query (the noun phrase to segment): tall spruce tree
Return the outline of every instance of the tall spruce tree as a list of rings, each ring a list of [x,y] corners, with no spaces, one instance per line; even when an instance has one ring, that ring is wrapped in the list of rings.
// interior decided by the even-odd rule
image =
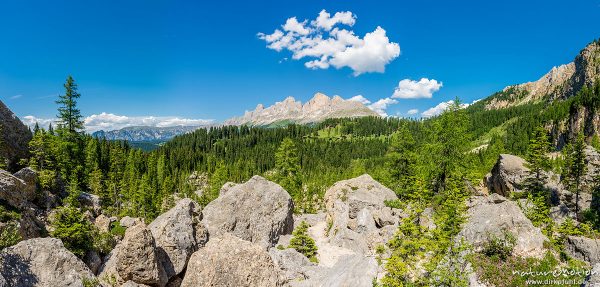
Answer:
[[[545,171],[547,171],[550,167],[550,163],[547,154],[549,152],[550,146],[546,130],[542,127],[537,127],[534,131],[529,143],[527,158],[528,162],[527,166],[530,170],[530,178],[527,184],[530,191],[539,192],[543,191],[543,188],[546,177]]]
[[[80,111],[77,107],[77,99],[80,98],[80,94],[78,92],[78,87],[73,78],[69,75],[64,85],[65,91],[65,95],[59,95],[59,99],[55,102],[59,104],[58,113],[57,117],[62,128],[66,130],[71,134],[79,132],[83,129],[83,124],[82,117]]]
[[[418,195],[414,194],[415,188],[415,167],[416,163],[415,142],[411,133],[406,125],[402,125],[398,130],[391,135],[390,144],[388,151],[385,156],[386,160],[387,174],[389,178],[389,183],[396,191],[402,197],[409,199],[417,199]]]
[[[302,183],[300,177],[300,160],[297,148],[293,140],[289,138],[285,138],[281,143],[275,155],[276,163],[275,167],[279,183],[288,191],[295,200],[299,199]]]
[[[580,189],[583,178],[586,175],[587,167],[585,149],[586,146],[584,138],[582,133],[579,133],[577,137],[575,137],[574,142],[569,145],[566,149],[565,160],[565,172],[566,184],[569,189],[576,194],[576,202],[575,211],[578,217],[579,213],[579,209]]]
[[[433,190],[439,193],[444,191],[448,186],[452,177],[457,178],[462,180],[465,174],[465,155],[467,151],[470,135],[468,127],[469,123],[468,118],[463,108],[459,99],[457,97],[453,102],[440,117],[433,122],[432,130],[433,136],[426,151],[426,156],[431,158],[429,170],[432,177],[433,186]]]

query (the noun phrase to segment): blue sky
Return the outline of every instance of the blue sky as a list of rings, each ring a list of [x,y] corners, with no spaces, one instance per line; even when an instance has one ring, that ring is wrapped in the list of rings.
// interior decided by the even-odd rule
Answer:
[[[537,79],[554,66],[570,62],[585,45],[600,35],[600,0],[575,1],[413,1],[195,1],[34,1],[5,1],[0,10],[0,98],[20,117],[53,118],[56,113],[55,100],[67,75],[72,74],[81,88],[80,108],[85,116],[107,113],[119,116],[116,121],[151,116],[171,120],[224,119],[241,114],[261,103],[269,105],[290,95],[305,102],[316,92],[349,98],[359,94],[373,102],[391,97],[400,80],[418,81],[423,78],[444,84],[432,91],[432,97],[415,99],[395,98],[396,103],[386,107],[387,115],[407,116],[409,110],[418,108],[420,114],[429,108],[459,96],[465,103],[485,97],[505,86]],[[332,36],[310,25],[323,9],[334,17],[336,12],[351,12],[353,25],[338,23],[334,26],[352,32],[358,41],[366,41],[365,35],[381,27],[389,44],[399,46],[399,55],[394,57],[394,51],[383,56],[385,73],[372,66],[365,73],[349,67],[362,60],[360,53],[346,58],[331,56],[328,69],[309,69],[304,65],[315,58],[292,59],[292,51],[270,49],[258,33],[272,34],[276,29],[286,32],[282,25],[293,16],[300,22],[306,19],[305,28],[320,32],[310,33],[314,40],[319,34],[325,39]]]

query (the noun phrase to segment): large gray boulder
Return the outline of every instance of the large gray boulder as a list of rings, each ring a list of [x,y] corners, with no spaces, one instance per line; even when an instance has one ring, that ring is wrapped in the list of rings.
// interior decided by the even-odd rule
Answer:
[[[331,224],[328,233],[329,243],[333,244],[333,245],[351,250],[357,253],[363,254],[368,253],[369,250],[366,237],[351,228],[356,229],[356,219],[350,221],[349,214],[349,209],[348,205],[340,200],[337,200],[333,205],[331,210],[327,211],[332,215],[328,220]]]
[[[348,249],[360,254],[366,254],[373,253],[374,249],[373,243],[386,241],[379,235],[387,233],[377,229],[388,226],[395,227],[400,219],[391,208],[385,206],[385,201],[397,199],[395,193],[390,189],[382,185],[367,174],[355,178],[337,182],[325,192],[325,203],[329,228],[327,234],[330,243],[336,246]]]
[[[0,147],[0,158],[6,159],[8,164],[9,170],[13,170],[17,166],[20,159],[27,158],[29,153],[29,149],[28,144],[32,137],[32,135],[30,131],[2,101],[0,101],[0,141],[4,142]]]
[[[600,263],[600,240],[583,237],[572,236],[568,236],[565,245],[565,251],[571,256],[577,259],[588,262],[592,265]]]
[[[162,265],[168,276],[170,278],[180,273],[184,270],[189,259],[192,254],[205,244],[208,239],[208,235],[204,227],[201,222],[201,207],[195,202],[190,199],[182,199],[171,209],[165,213],[159,216],[151,223],[148,226],[155,240],[157,248],[162,255]]]
[[[397,199],[396,194],[390,189],[377,182],[369,174],[365,174],[352,179],[340,181],[336,183],[330,188],[326,192],[324,197],[327,210],[332,210],[334,203],[338,200],[340,200],[348,205],[349,218],[353,219],[357,217],[358,212],[367,207],[371,212],[385,208],[384,201]]]
[[[530,220],[525,216],[517,204],[497,194],[493,194],[489,196],[475,196],[471,198],[468,204],[468,219],[459,235],[472,245],[475,251],[481,251],[492,235],[493,236],[502,237],[504,232],[509,232],[517,239],[513,254],[523,257],[541,257],[545,254],[544,241],[549,240],[541,232],[539,228],[534,227]]]
[[[240,239],[230,234],[224,233],[219,237],[211,239],[206,246],[193,254],[190,258],[185,276],[180,287],[225,286],[278,286],[279,272],[269,254],[261,247],[248,241]]]
[[[21,211],[21,217],[19,220],[19,234],[22,239],[29,239],[33,238],[42,237],[46,233],[44,220],[43,216],[38,216],[38,210],[31,208],[26,208]]]
[[[38,175],[36,171],[35,171],[29,167],[26,167],[21,169],[14,174],[14,176],[20,179],[28,186],[33,189],[35,189],[37,179]]]
[[[341,287],[368,287],[373,286],[373,280],[378,277],[378,264],[374,257],[369,257],[353,254],[355,255],[344,255],[332,268],[321,268],[318,272],[308,279],[303,281],[292,282],[291,286],[318,286]]]
[[[487,175],[486,182],[487,186],[490,191],[508,197],[513,192],[518,192],[522,190],[522,186],[524,181],[528,175],[529,170],[526,166],[526,161],[520,157],[508,154],[500,154],[499,158],[488,177]]]
[[[310,262],[307,257],[291,248],[281,250],[273,248],[269,250],[269,252],[276,266],[281,270],[280,275],[280,282],[284,284],[289,284],[290,282],[306,280],[315,274],[317,268],[317,264]]]
[[[113,279],[118,283],[122,284],[129,280],[143,284],[157,286],[164,286],[167,282],[167,277],[165,272],[159,259],[159,253],[156,249],[155,241],[150,230],[143,224],[139,224],[128,228],[122,241],[111,251],[100,270],[99,278],[104,280]]]
[[[126,216],[120,219],[119,224],[123,227],[128,228],[133,226],[137,224],[144,223],[144,220],[140,218],[135,218],[128,216]]]
[[[68,250],[67,250],[59,239],[51,238],[36,238],[19,242],[19,243],[0,252],[0,276],[5,282],[0,286],[62,286],[77,287],[82,286],[82,280],[95,278],[91,271],[84,263]]]
[[[255,176],[246,182],[230,187],[226,192],[210,203],[203,209],[203,222],[212,237],[226,232],[230,232],[242,239],[256,243],[265,248],[269,248],[275,245],[282,234],[290,234],[293,229],[293,203],[289,194],[280,186],[259,176]]]
[[[9,173],[9,172],[0,169],[0,199],[7,201],[11,205],[15,207],[22,208],[31,205],[30,203],[36,198],[36,193],[35,178],[33,184],[29,184],[24,180]]]

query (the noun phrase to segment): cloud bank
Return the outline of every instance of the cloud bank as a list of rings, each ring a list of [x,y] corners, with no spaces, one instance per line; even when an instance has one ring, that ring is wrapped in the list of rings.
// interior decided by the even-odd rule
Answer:
[[[422,78],[418,81],[408,79],[404,79],[400,81],[398,85],[395,89],[392,98],[409,99],[432,98],[433,94],[438,91],[443,85],[443,83],[433,79]]]
[[[453,104],[454,104],[454,100],[451,100],[446,102],[442,102],[435,106],[424,111],[421,115],[426,118],[436,116],[444,112],[449,107]],[[460,104],[460,108],[466,108],[473,104],[481,100],[479,99],[469,103],[462,103]]]
[[[121,129],[126,127],[137,126],[164,127],[187,126],[204,126],[214,123],[214,120],[208,119],[192,119],[176,117],[144,116],[136,116],[132,117],[103,112],[103,113],[91,115],[83,119],[84,125],[86,131],[90,133],[100,130],[108,131]],[[33,128],[37,122],[41,128],[42,127],[47,128],[52,122],[53,126],[58,119],[44,119],[29,115],[24,117],[23,118],[23,123]]]
[[[390,42],[385,30],[379,26],[373,31],[361,38],[348,28],[353,26],[356,22],[356,15],[349,11],[336,13],[332,16],[326,10],[322,10],[316,19],[311,21],[305,20],[301,22],[295,17],[287,19],[285,24],[270,34],[258,33],[258,37],[266,42],[268,48],[276,51],[289,50],[292,54],[292,59],[298,60],[306,59],[305,66],[311,69],[327,69],[331,67],[338,69],[345,67],[352,69],[355,76],[365,73],[378,72],[382,74],[385,70],[385,66],[400,55],[400,47],[398,43]]]

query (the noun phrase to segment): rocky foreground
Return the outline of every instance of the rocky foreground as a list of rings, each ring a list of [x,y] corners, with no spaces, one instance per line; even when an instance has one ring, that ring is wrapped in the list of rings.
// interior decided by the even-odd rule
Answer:
[[[408,217],[408,211],[387,207],[384,201],[397,199],[394,192],[367,175],[338,182],[328,189],[325,195],[325,210],[318,214],[293,215],[293,200],[282,187],[259,176],[255,176],[243,184],[226,184],[218,197],[203,209],[191,199],[180,199],[172,209],[147,224],[141,219],[127,217],[120,219],[121,226],[127,227],[124,237],[104,259],[89,253],[82,261],[64,247],[60,239],[40,237],[34,225],[44,224],[35,215],[40,213],[35,197],[30,193],[36,174],[28,168],[13,175],[0,171],[0,198],[15,206],[31,210],[32,216],[22,218],[20,224],[25,240],[0,252],[0,286],[116,286],[370,286],[385,275],[384,266],[388,254],[377,252],[378,246],[382,246],[392,239],[403,219]],[[514,256],[541,258],[547,251],[545,242],[549,240],[525,215],[519,202],[506,198],[512,192],[519,192],[526,173],[523,159],[509,155],[502,155],[491,173],[486,179],[486,187],[476,192],[468,201],[468,219],[458,237],[466,240],[476,253],[491,236],[509,232],[516,236]],[[600,271],[600,240],[571,236],[566,242],[565,251],[572,257],[586,262]],[[310,223],[308,233],[314,240],[318,249],[315,263],[292,248],[288,248],[292,231],[303,221]],[[552,213],[555,222],[574,217],[572,198],[558,183],[548,182],[549,187],[554,188],[558,202]],[[90,215],[99,229],[106,229],[117,219],[105,217],[99,209]],[[430,229],[436,228],[431,209],[425,209],[417,219],[419,225]],[[94,196],[86,194],[80,199],[92,207],[98,204]],[[472,273],[470,286],[483,286]],[[596,275],[588,278],[588,284],[600,282],[600,278]],[[591,198],[585,198],[581,204],[589,207]]]

